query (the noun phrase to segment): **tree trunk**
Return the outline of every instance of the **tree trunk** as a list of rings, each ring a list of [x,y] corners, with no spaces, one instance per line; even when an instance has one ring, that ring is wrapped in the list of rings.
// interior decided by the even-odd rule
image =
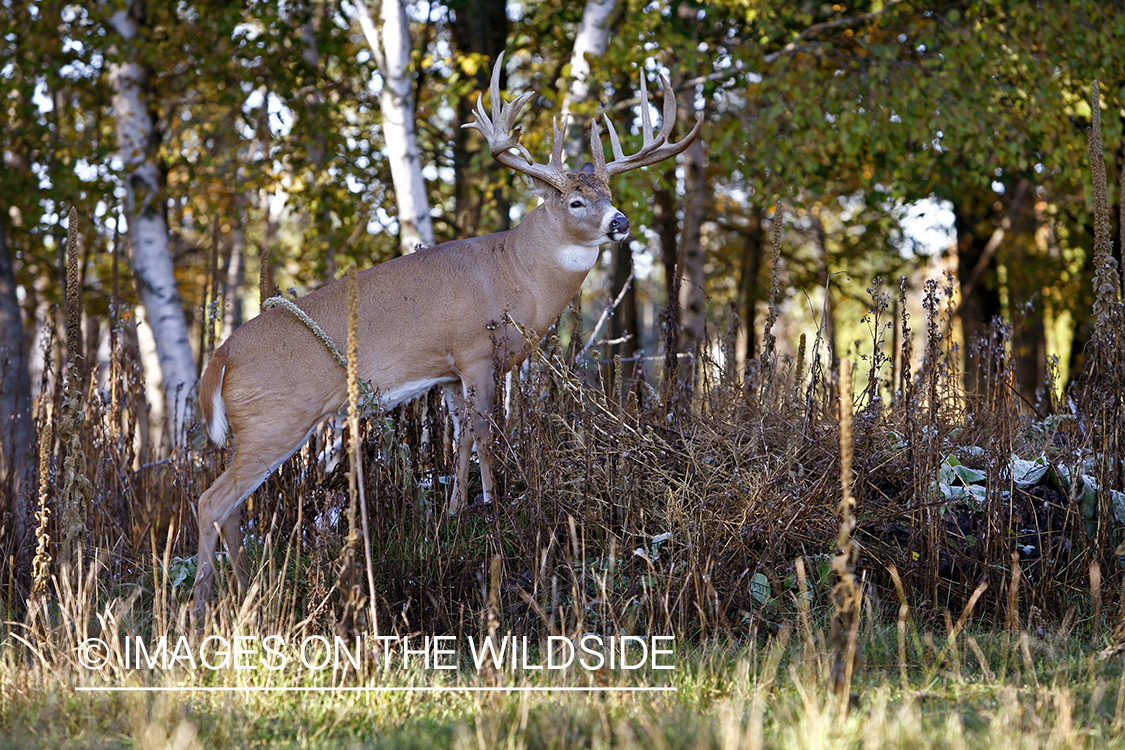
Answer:
[[[505,48],[509,24],[505,0],[457,0],[449,4],[455,15],[452,27],[454,44],[462,55],[478,55],[489,61],[494,61]],[[474,198],[470,178],[472,155],[468,149],[474,131],[460,126],[471,121],[476,94],[458,98],[453,132],[454,200],[455,222],[460,238],[480,234],[481,208],[479,197]],[[497,192],[495,200],[498,222],[493,231],[504,231],[510,228],[510,202],[502,190]],[[489,82],[489,66],[481,65],[475,75],[476,91],[488,90]]]
[[[278,290],[274,280],[271,262],[272,248],[276,246],[280,224],[280,220],[285,200],[284,194],[279,193],[276,197],[268,192],[265,188],[260,188],[259,193],[259,202],[262,213],[262,230],[263,236],[262,243],[259,249],[259,310],[265,310],[265,300],[278,294]]]
[[[607,49],[610,29],[610,18],[616,6],[616,0],[587,0],[578,32],[575,37],[570,63],[571,82],[561,106],[561,115],[565,118],[571,115],[573,106],[589,98],[589,76],[591,69],[587,57],[594,58],[602,56]],[[584,139],[580,138],[568,138],[566,152],[574,158],[579,155]]]
[[[625,360],[633,357],[640,348],[639,340],[640,326],[635,290],[637,281],[631,278],[634,272],[633,257],[629,241],[615,243],[613,249],[613,272],[610,290],[615,299],[627,282],[629,286],[610,319],[610,340],[624,340],[612,346],[609,353],[609,362],[616,354]],[[615,384],[619,395],[623,400],[629,387],[629,382],[637,367],[644,366],[640,363],[623,366],[623,382]]]
[[[224,284],[224,310],[221,343],[243,322],[243,306],[239,293],[244,275],[244,258],[246,246],[245,232],[241,210],[238,210],[232,218],[233,227]],[[240,199],[235,204],[241,208],[245,201]]]
[[[681,273],[678,260],[678,227],[675,194],[676,168],[673,163],[666,170],[663,183],[658,185],[653,196],[654,218],[660,240],[661,260],[665,274],[665,296],[666,304],[662,332],[665,348],[665,371],[662,376],[666,391],[671,394],[674,390],[670,385],[671,369],[678,369],[675,358],[680,349],[678,338],[680,324],[678,292],[680,285],[676,277]],[[669,316],[675,316],[675,320],[668,320]]]
[[[121,37],[117,60],[109,65],[118,145],[124,168],[128,225],[132,249],[132,265],[139,293],[153,331],[162,374],[166,418],[171,430],[172,446],[179,447],[186,443],[186,425],[190,422],[189,398],[193,389],[195,368],[186,320],[175,278],[162,195],[165,186],[163,174],[157,163],[160,136],[146,102],[147,71],[136,61],[134,42],[137,35],[137,17],[143,14],[139,2],[133,4],[130,11],[117,11],[110,22]]]
[[[954,209],[958,251],[958,271],[961,299],[958,311],[962,327],[964,358],[964,384],[967,394],[983,393],[989,376],[988,357],[981,357],[980,349],[990,341],[990,323],[1001,314],[1001,298],[995,284],[984,276],[995,249],[1004,234],[985,229],[986,217],[978,215],[969,201],[954,203]]]
[[[701,356],[705,333],[705,255],[702,240],[702,224],[705,216],[709,195],[706,179],[703,139],[696,138],[684,153],[685,190],[682,235],[682,264],[684,281],[681,292],[683,349],[695,353],[691,368],[680,368],[685,384],[690,394],[694,378],[701,365]]]
[[[817,258],[818,274],[824,281],[824,300],[822,314],[823,318],[824,338],[829,356],[829,370],[834,372],[839,361],[838,343],[836,338],[835,319],[835,307],[832,292],[832,283],[828,261],[828,251],[826,247],[826,234],[818,210],[811,213],[815,247],[817,251]]]
[[[10,555],[17,560],[22,560],[23,541],[26,537],[33,464],[30,379],[21,313],[16,294],[15,268],[9,251],[4,223],[5,212],[0,210],[0,496],[10,498],[10,507],[0,504],[0,513],[8,512],[12,521],[11,538],[12,546],[0,551],[6,558]]]
[[[675,284],[674,277],[678,272],[678,227],[675,195],[676,169],[673,164],[665,172],[663,185],[658,185],[654,191],[653,199],[654,215],[654,222],[658,230],[661,250],[661,262],[665,270],[665,289],[666,299],[670,300]]]
[[[680,318],[679,291],[681,286],[679,278],[677,209],[674,190],[676,183],[676,168],[674,164],[667,168],[662,182],[656,188],[653,196],[654,222],[658,230],[661,249],[661,260],[665,273],[665,310],[661,317],[661,336],[665,347],[663,371],[661,375],[662,398],[670,405],[678,401],[678,365]]]
[[[749,225],[743,233],[744,247],[741,259],[740,270],[738,313],[741,318],[745,337],[745,345],[739,348],[737,359],[739,370],[744,369],[747,362],[757,357],[758,353],[755,323],[756,304],[760,294],[760,279],[763,256],[763,248],[761,224],[762,218],[762,208],[755,204],[749,210]]]
[[[380,97],[383,131],[396,199],[400,229],[400,253],[410,254],[418,247],[433,244],[434,234],[427,193],[417,141],[412,82],[408,76],[411,50],[408,21],[403,0],[383,0],[381,7],[382,32],[381,39],[365,0],[353,0],[363,32],[377,62],[383,81]]]

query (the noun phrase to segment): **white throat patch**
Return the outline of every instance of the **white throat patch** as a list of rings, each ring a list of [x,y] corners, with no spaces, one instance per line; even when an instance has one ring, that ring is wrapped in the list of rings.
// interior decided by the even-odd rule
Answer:
[[[600,244],[587,246],[581,245],[569,245],[561,247],[558,256],[560,265],[565,269],[572,272],[585,272],[590,270],[598,259],[600,251]]]

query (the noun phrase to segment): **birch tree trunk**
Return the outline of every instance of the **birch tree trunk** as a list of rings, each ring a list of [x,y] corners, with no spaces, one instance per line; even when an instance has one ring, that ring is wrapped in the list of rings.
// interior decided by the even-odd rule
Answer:
[[[128,10],[116,11],[110,23],[120,36],[117,60],[109,65],[118,145],[123,166],[128,226],[132,249],[132,266],[140,297],[152,328],[162,373],[166,425],[170,425],[172,446],[179,448],[186,442],[186,425],[190,422],[189,403],[195,380],[195,366],[180,295],[176,284],[169,243],[167,222],[160,196],[165,186],[155,152],[159,139],[145,97],[146,70],[136,61],[134,42],[138,31],[134,14],[140,13],[137,2]]]
[[[411,47],[404,0],[383,0],[380,13],[382,32],[377,28],[365,0],[353,0],[362,30],[375,58],[383,80],[380,96],[385,144],[395,192],[400,230],[400,253],[412,253],[419,246],[434,243],[433,227],[417,141],[412,85],[408,75]]]
[[[608,46],[609,20],[616,6],[616,0],[587,0],[579,28],[575,38],[570,64],[571,83],[563,100],[561,110],[563,117],[570,116],[574,105],[584,101],[589,97],[589,77],[591,69],[587,56],[594,58],[604,54]],[[567,152],[572,156],[578,155],[583,139],[568,139]]]
[[[590,95],[589,77],[591,69],[589,60],[603,55],[607,49],[611,18],[617,5],[616,0],[587,0],[580,25],[575,37],[570,63],[570,84],[564,97],[561,108],[564,118],[571,116],[574,106],[588,99]],[[634,285],[630,281],[630,287],[610,320],[610,338],[614,340],[630,337],[610,350],[608,360],[612,361],[612,356],[618,354],[625,358],[631,357],[638,348],[639,326],[637,320],[637,309]],[[633,275],[634,268],[630,241],[612,244],[612,293],[616,295]],[[566,151],[572,157],[579,157],[585,138],[567,138]],[[628,86],[618,88],[618,103],[629,95]],[[623,399],[627,383],[618,383],[618,393]],[[590,143],[591,148],[599,148],[601,144]]]

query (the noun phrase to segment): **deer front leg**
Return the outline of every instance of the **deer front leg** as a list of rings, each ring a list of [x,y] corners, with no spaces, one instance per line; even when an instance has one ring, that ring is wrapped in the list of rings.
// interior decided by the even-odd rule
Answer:
[[[494,486],[491,457],[489,449],[491,416],[495,405],[495,386],[493,377],[490,371],[486,376],[474,380],[462,379],[462,393],[458,394],[453,387],[447,387],[445,395],[454,425],[454,439],[457,445],[457,463],[453,489],[448,509],[448,514],[453,515],[468,506],[468,476],[471,453],[475,445],[480,465],[483,501],[486,505],[492,502]]]
[[[218,529],[213,522],[205,523],[201,515],[198,534],[197,568],[193,592],[193,603],[191,618],[196,627],[202,625],[206,607],[211,595],[215,548],[218,537]]]

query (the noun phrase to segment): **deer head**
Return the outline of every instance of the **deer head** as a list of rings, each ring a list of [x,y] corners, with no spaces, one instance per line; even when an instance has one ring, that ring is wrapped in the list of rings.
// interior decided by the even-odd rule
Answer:
[[[701,116],[687,136],[675,143],[669,141],[676,119],[677,105],[667,78],[661,73],[660,78],[664,93],[662,127],[654,136],[648,104],[647,87],[643,73],[640,82],[642,145],[638,151],[627,156],[623,152],[618,134],[607,113],[604,117],[610,139],[613,159],[607,164],[596,118],[591,123],[590,144],[593,158],[577,173],[567,172],[563,147],[568,120],[565,116],[561,125],[553,118],[552,152],[546,165],[536,163],[520,141],[522,126],[516,124],[519,114],[534,93],[528,91],[511,102],[503,102],[500,92],[499,82],[505,56],[501,52],[493,69],[490,84],[491,117],[483,105],[483,94],[478,98],[473,121],[461,127],[477,129],[485,138],[495,159],[502,164],[531,178],[533,192],[543,200],[549,211],[561,217],[566,226],[582,227],[590,242],[623,241],[628,237],[628,218],[615,209],[601,229],[601,237],[589,230],[591,213],[607,217],[605,206],[611,206],[610,177],[638,168],[658,163],[683,152],[697,136],[702,124]]]

